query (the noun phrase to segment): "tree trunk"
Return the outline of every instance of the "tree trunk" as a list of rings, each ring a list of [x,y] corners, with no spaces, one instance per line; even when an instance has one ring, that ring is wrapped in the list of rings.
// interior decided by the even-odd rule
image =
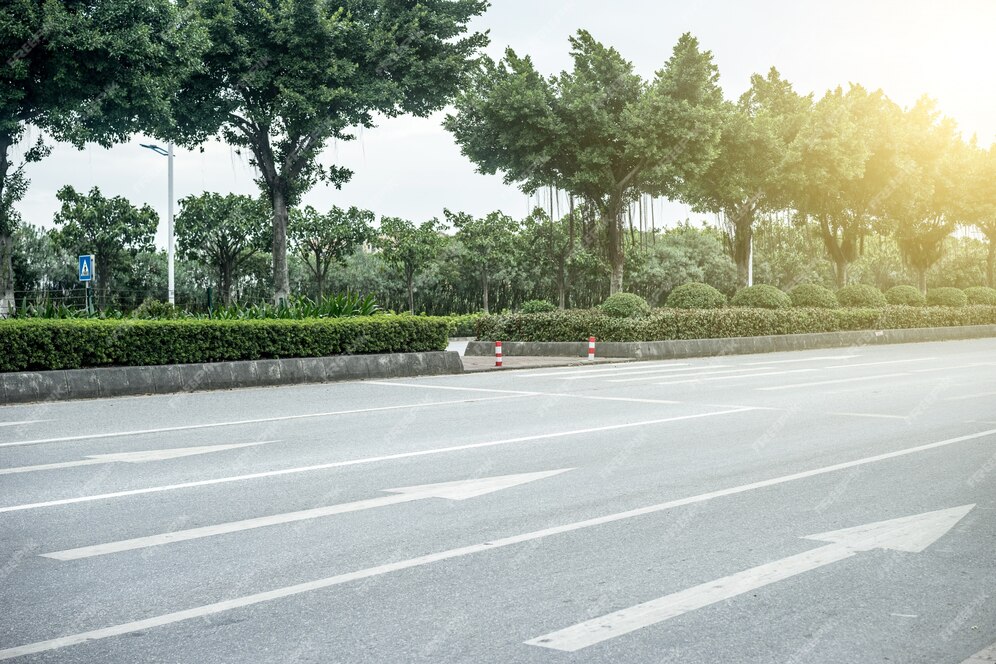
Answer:
[[[996,242],[991,236],[988,240],[987,275],[987,285],[991,288],[996,288]]]
[[[272,224],[273,228],[273,277],[274,303],[278,304],[282,301],[286,302],[289,297],[289,278],[287,258],[287,233],[288,213],[287,202],[284,192],[281,187],[275,187],[272,192],[273,212]]]
[[[13,249],[13,236],[6,234],[0,234],[0,319],[14,316],[16,305],[14,291],[14,282],[12,261]]]
[[[232,276],[233,271],[230,265],[226,264],[222,267],[220,288],[221,290],[222,300],[225,307],[231,306]]]
[[[559,262],[558,271],[558,279],[557,283],[558,287],[558,307],[562,310],[566,309],[566,276],[565,261],[563,260]]]
[[[481,277],[482,277],[483,305],[483,310],[485,314],[489,314],[489,278],[486,269],[483,269]]]
[[[733,258],[736,265],[739,285],[743,287],[748,286],[751,256],[751,245],[754,221],[752,210],[732,210],[733,234],[731,245]],[[730,218],[730,212],[726,216]]]
[[[924,268],[916,268],[917,270],[918,285],[920,292],[926,295],[927,290],[927,270]]]
[[[611,266],[610,287],[610,295],[623,291],[624,261],[625,254],[622,239],[620,206],[613,202],[603,217],[607,225],[608,233],[608,252]]]
[[[848,271],[848,262],[842,257],[834,256],[834,264],[835,282],[838,289],[847,285]]]
[[[415,274],[411,273],[407,275],[406,283],[407,281],[407,288],[409,307],[410,313],[414,316],[414,290],[413,283]]]

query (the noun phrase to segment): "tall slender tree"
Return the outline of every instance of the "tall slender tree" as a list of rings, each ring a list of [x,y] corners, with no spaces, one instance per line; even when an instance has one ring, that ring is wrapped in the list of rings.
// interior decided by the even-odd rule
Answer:
[[[39,138],[17,163],[12,152],[34,126],[81,149],[86,141],[106,146],[123,140],[136,131],[170,125],[169,103],[178,89],[178,81],[196,66],[207,41],[195,15],[180,11],[171,0],[10,0],[4,3],[0,25],[0,228],[0,317],[9,315],[14,306],[12,270],[12,236],[19,219],[14,206],[28,189],[25,164],[43,159],[50,151]]]
[[[212,43],[204,58],[204,68],[188,78],[178,99],[180,121],[176,134],[188,142],[199,142],[217,135],[231,145],[248,150],[259,175],[258,182],[272,205],[274,299],[286,299],[290,290],[287,262],[288,208],[319,181],[339,187],[353,175],[349,170],[320,162],[320,154],[330,140],[352,140],[354,127],[372,128],[375,112],[388,117],[406,114],[425,116],[445,105],[460,86],[480,47],[488,43],[485,33],[467,34],[467,23],[486,9],[484,0],[401,2],[390,0],[260,0],[180,0],[183,5],[195,7],[205,20]]]
[[[377,244],[385,261],[396,269],[404,280],[410,313],[415,314],[414,293],[414,281],[416,276],[427,268],[438,254],[443,245],[442,228],[437,219],[429,220],[417,226],[411,221],[394,217],[385,217],[381,220],[377,240]]]
[[[507,184],[518,183],[527,194],[551,185],[579,198],[599,211],[611,266],[610,291],[617,292],[623,288],[624,248],[622,229],[624,210],[643,193],[681,196],[681,183],[704,169],[714,157],[720,130],[722,95],[711,53],[700,49],[697,39],[687,34],[680,38],[669,60],[650,82],[644,81],[618,51],[600,44],[587,31],[580,31],[570,39],[573,70],[548,79],[537,73],[530,58],[519,56],[509,48],[501,62],[486,60],[470,85],[456,99],[456,113],[447,116],[445,126],[481,173],[502,173]]]
[[[996,288],[996,143],[986,151],[973,145],[967,157],[969,162],[963,177],[965,185],[961,214],[962,220],[974,227],[985,236],[987,243],[986,277],[988,286]]]
[[[489,291],[490,283],[496,272],[503,267],[510,265],[514,256],[515,236],[520,227],[519,223],[511,217],[499,211],[493,212],[482,218],[476,219],[471,215],[464,213],[453,213],[447,210],[445,214],[448,222],[456,229],[456,237],[466,248],[465,260],[469,263],[480,279],[483,309],[484,313],[490,313],[489,302]]]
[[[344,210],[335,205],[327,214],[321,214],[310,205],[302,209],[294,208],[290,215],[289,235],[291,246],[314,278],[319,299],[324,297],[327,278],[331,268],[342,261],[364,243],[374,238],[372,226],[375,217],[373,212],[354,207]]]

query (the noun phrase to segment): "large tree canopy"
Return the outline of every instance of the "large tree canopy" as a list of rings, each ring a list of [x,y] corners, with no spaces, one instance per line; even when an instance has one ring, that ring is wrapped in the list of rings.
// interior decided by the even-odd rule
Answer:
[[[485,10],[484,0],[434,0],[426,2],[387,0],[349,0],[334,3],[324,0],[181,0],[182,5],[195,7],[206,22],[212,42],[203,69],[189,78],[179,96],[177,137],[187,142],[198,142],[219,134],[228,144],[247,149],[259,174],[258,182],[272,203],[274,295],[277,300],[288,297],[287,242],[288,207],[318,181],[339,186],[352,175],[347,169],[320,163],[317,157],[330,139],[351,140],[353,127],[373,127],[375,112],[389,117],[405,113],[423,116],[443,106],[458,89],[479,48],[487,43],[486,34],[467,34],[467,22]]]
[[[40,138],[17,165],[12,161],[12,151],[33,125],[80,148],[88,140],[107,147],[140,130],[169,126],[170,104],[181,80],[196,64],[206,41],[195,17],[179,11],[171,0],[8,0],[0,16],[0,144],[0,317],[8,314],[13,305],[11,259],[12,233],[18,221],[14,205],[28,188],[23,164],[43,158],[48,153]]]
[[[701,51],[695,38],[686,34],[678,41],[668,62],[650,82],[644,81],[618,51],[600,44],[588,32],[580,31],[570,39],[574,69],[548,79],[537,73],[529,57],[521,57],[509,48],[501,62],[486,60],[469,87],[456,98],[457,113],[448,116],[445,124],[464,152],[483,173],[503,173],[506,183],[518,183],[527,193],[551,185],[582,199],[598,210],[606,233],[613,293],[622,289],[624,256],[621,227],[623,210],[643,192],[682,197],[682,183],[704,169],[713,159],[718,139],[723,101],[711,53]]]

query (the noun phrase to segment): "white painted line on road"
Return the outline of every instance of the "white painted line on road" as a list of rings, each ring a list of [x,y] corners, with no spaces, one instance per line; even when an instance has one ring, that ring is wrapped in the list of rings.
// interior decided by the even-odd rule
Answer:
[[[393,495],[341,504],[230,522],[113,542],[42,554],[41,556],[62,561],[75,560],[238,532],[276,525],[296,522],[434,498],[462,501],[564,473],[571,469],[554,470],[448,482],[383,490]]]
[[[944,401],[955,401],[966,400],[996,396],[996,392],[987,392],[981,393],[964,395],[953,397],[945,398]]]
[[[977,653],[971,657],[965,660],[960,664],[991,664],[996,661],[996,642],[990,646]]]
[[[744,363],[743,366],[750,366],[776,364],[800,363],[804,362],[821,361],[836,361],[861,357],[858,355],[845,355],[841,356],[825,356],[802,358],[798,359],[778,360],[763,362]]]
[[[923,445],[823,467],[779,477],[594,518],[448,550],[414,558],[245,596],[122,624],[0,650],[0,660],[9,659],[53,650],[91,641],[98,640],[204,617],[360,580],[514,545],[664,511],[675,508],[821,475],[859,466],[996,435],[996,428],[980,432]]]
[[[24,426],[34,424],[46,422],[51,420],[27,420],[25,421],[16,421],[0,422],[0,427],[20,426]]]
[[[0,508],[0,513],[4,513],[31,509],[66,505],[131,496],[273,477],[402,459],[529,442],[618,430],[739,413],[754,410],[751,406],[735,409],[663,418],[612,425],[534,435],[439,448],[435,448],[307,466],[298,467],[168,485],[128,490],[110,493],[61,499],[4,507]]]
[[[752,368],[743,368],[702,371],[699,373],[673,376],[677,378],[686,378],[691,375],[696,377],[736,373],[744,373],[758,371],[766,367],[756,367]],[[671,378],[674,374],[670,374],[665,376],[657,375],[645,376],[634,378],[612,379],[605,382],[614,383],[636,382],[643,381],[651,381]]]
[[[71,436],[0,443],[0,447],[21,446],[48,443],[69,442],[151,434],[204,429],[307,419],[414,408],[418,408],[511,398],[518,396],[529,396],[533,394],[529,392],[514,392],[512,396],[488,397],[408,404],[293,415],[189,425],[117,432]]]
[[[555,377],[610,373],[660,367],[682,367],[689,366],[685,363],[674,363],[669,361],[662,363],[629,362],[616,364],[612,366],[594,369],[563,370],[554,372],[544,372],[540,373],[524,372],[518,372],[516,376],[521,376],[534,378],[539,377]]]
[[[672,400],[650,399],[643,398],[598,396],[575,393],[556,393],[532,391],[530,392],[515,393],[523,396],[546,397],[615,401],[641,403],[668,404],[678,404],[683,402]],[[506,390],[483,388],[473,388],[422,384],[386,382],[378,382],[373,384],[414,388],[482,392],[509,392]]]
[[[865,417],[871,418],[905,420],[909,420],[908,416],[886,414],[851,412],[828,412],[827,415],[840,416]]]
[[[789,374],[806,373],[817,371],[817,369],[797,369],[799,370],[778,371],[720,376],[712,376],[703,378],[675,381],[659,382],[653,384],[657,385],[674,385],[715,381],[745,379],[760,377],[785,375]]]
[[[272,443],[277,441],[261,441],[257,442],[191,447],[96,455],[90,455],[81,460],[18,467],[0,468],[0,475],[14,474],[70,468],[101,464],[116,463],[141,463],[176,459],[191,456],[231,450]]]
[[[889,374],[857,377],[853,378],[832,380],[776,386],[755,388],[760,391],[771,391],[816,386],[874,380],[907,376],[911,374],[905,373],[897,373],[895,374]]]
[[[672,375],[686,373],[690,373],[730,367],[732,365],[717,364],[705,366],[693,366],[669,368],[632,370],[623,372],[616,372],[610,375],[632,376],[648,374],[665,374]],[[563,377],[563,380],[572,380],[599,379],[605,376],[575,376]],[[649,380],[645,378],[641,380]]]
[[[845,369],[874,366],[911,363],[936,360],[939,358],[933,357],[927,357],[925,358],[916,358],[896,360],[861,363],[851,364],[835,365],[824,367],[826,369]]]
[[[966,505],[959,507],[899,518],[806,537],[811,540],[832,542],[831,544],[765,564],[650,601],[602,616],[529,640],[525,644],[567,652],[574,652],[766,586],[852,557],[860,553],[878,549],[920,553],[945,534],[965,516],[975,505]]]

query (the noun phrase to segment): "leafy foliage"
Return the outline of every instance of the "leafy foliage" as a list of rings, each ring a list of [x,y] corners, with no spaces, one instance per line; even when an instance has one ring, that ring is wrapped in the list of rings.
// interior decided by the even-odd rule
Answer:
[[[970,305],[979,305],[996,306],[996,289],[987,287],[971,287],[964,290]]]
[[[362,244],[374,239],[372,225],[374,218],[373,212],[354,207],[344,210],[335,205],[327,214],[320,214],[312,206],[307,206],[302,210],[295,207],[290,213],[289,235],[291,246],[314,278],[319,299],[325,296],[326,282],[330,268],[354,252]]]
[[[530,300],[523,303],[520,307],[519,312],[526,314],[543,313],[555,311],[557,307],[548,301],[544,300]]]
[[[742,289],[731,299],[732,306],[771,309],[782,309],[792,306],[792,300],[787,294],[772,286],[760,284]]]
[[[834,293],[825,287],[815,284],[801,284],[791,290],[790,295],[792,307],[803,307],[829,309],[834,309],[839,307],[840,305]]]
[[[843,307],[873,308],[884,307],[887,303],[886,299],[880,290],[872,286],[861,284],[852,284],[839,289],[836,293],[837,300]]]
[[[923,306],[927,303],[923,294],[916,287],[908,285],[897,285],[886,291],[885,296],[888,304],[894,305],[917,306]]]
[[[619,292],[609,296],[601,306],[600,308],[603,313],[612,318],[638,318],[644,316],[649,313],[650,308],[647,302],[640,296],[630,293]]]
[[[951,287],[942,287],[928,290],[926,296],[926,302],[928,306],[963,307],[968,304],[968,298],[965,292],[959,289]]]
[[[699,309],[720,308],[726,305],[726,296],[716,289],[706,284],[698,283],[690,283],[679,286],[671,291],[667,299],[668,308],[687,309]]]
[[[0,357],[0,371],[71,369],[84,367],[157,365],[276,358],[313,357],[348,354],[436,351],[446,349],[449,324],[446,320],[411,316],[377,316],[345,319],[313,320],[113,320],[0,320],[0,345],[6,350]]]

